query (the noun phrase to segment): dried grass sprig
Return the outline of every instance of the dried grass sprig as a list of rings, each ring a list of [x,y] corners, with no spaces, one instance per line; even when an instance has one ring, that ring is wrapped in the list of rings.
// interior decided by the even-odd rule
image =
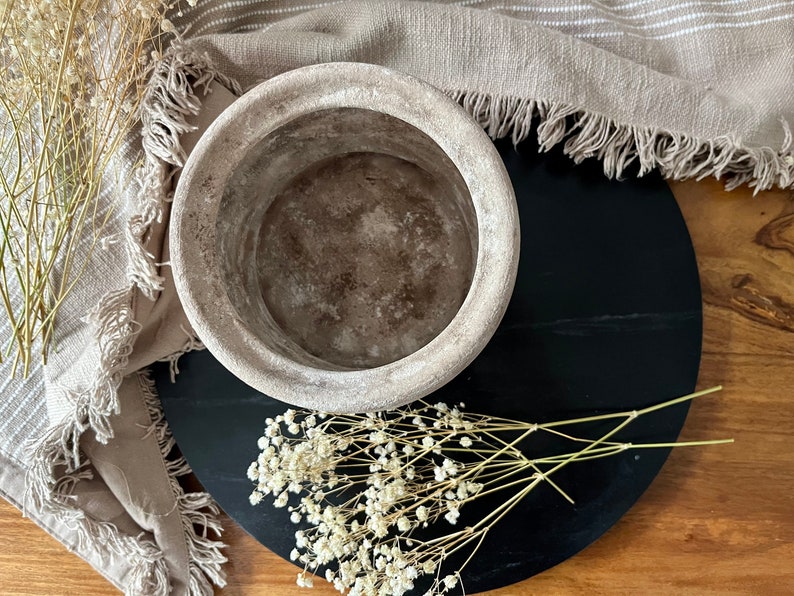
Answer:
[[[138,118],[139,103],[162,33],[173,28],[164,16],[169,7],[164,0],[144,0],[127,3],[104,0],[6,0],[0,4],[0,128],[3,138],[0,160],[0,296],[13,330],[11,343],[0,351],[0,359],[14,355],[13,375],[20,368],[26,376],[38,345],[45,363],[58,311],[88,264],[113,207],[113,194],[129,183],[132,169],[118,170],[114,161]],[[100,206],[100,193],[110,194]]]
[[[400,595],[415,588],[415,582],[424,575],[430,586],[427,594],[444,594],[460,582],[460,572],[472,558],[492,527],[541,484],[547,484],[569,502],[574,501],[552,477],[566,466],[639,449],[722,444],[733,440],[721,440],[632,444],[614,438],[636,419],[721,389],[716,387],[641,409],[545,423],[531,423],[466,412],[463,407],[419,401],[394,411],[357,415],[332,415],[292,409],[266,423],[264,434],[259,440],[260,455],[249,467],[248,477],[256,485],[250,499],[254,506],[270,495],[275,507],[287,507],[294,523],[308,524],[308,529],[298,530],[291,558],[305,568],[298,576],[298,584],[309,588],[319,567],[326,566],[325,577],[338,591],[352,595]],[[487,495],[505,494],[498,504],[461,529],[442,530],[445,524],[456,526],[462,508]],[[558,452],[532,455],[531,440],[539,434],[552,434],[564,448]],[[455,572],[441,575],[442,563],[459,551],[468,555]],[[595,439],[577,435],[576,429],[595,422],[609,427]],[[442,529],[429,538],[422,529],[439,524]]]

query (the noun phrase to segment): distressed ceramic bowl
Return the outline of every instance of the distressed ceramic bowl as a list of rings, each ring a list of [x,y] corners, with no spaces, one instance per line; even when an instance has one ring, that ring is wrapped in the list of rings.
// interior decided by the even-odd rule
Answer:
[[[511,295],[517,269],[519,229],[513,189],[500,158],[487,136],[462,108],[433,87],[407,75],[369,64],[335,63],[297,69],[263,83],[230,105],[202,136],[186,164],[174,198],[170,236],[175,283],[186,314],[204,343],[226,368],[257,390],[291,404],[332,412],[368,411],[395,407],[424,396],[449,381],[477,356],[495,331]]]

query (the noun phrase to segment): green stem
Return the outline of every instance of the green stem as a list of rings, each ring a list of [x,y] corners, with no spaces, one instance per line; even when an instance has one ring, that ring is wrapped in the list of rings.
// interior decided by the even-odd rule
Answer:
[[[692,400],[699,397],[722,390],[722,386],[715,386],[710,388],[692,393],[641,409],[585,417],[552,422],[540,424],[538,426],[545,429],[560,426],[590,422],[602,421],[634,415],[638,416],[662,409],[681,403]]]
[[[626,448],[631,450],[638,449],[663,448],[672,448],[696,446],[707,446],[725,444],[730,444],[734,443],[734,439],[729,439],[710,440],[694,441],[685,441],[677,442],[659,443],[637,444],[628,443]]]

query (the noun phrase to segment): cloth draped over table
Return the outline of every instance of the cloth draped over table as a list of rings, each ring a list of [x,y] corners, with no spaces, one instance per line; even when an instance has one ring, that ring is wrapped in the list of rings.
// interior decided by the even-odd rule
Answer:
[[[331,61],[357,61],[384,65],[423,78],[459,101],[493,137],[509,136],[516,142],[535,133],[542,151],[561,142],[572,159],[599,158],[607,176],[640,175],[655,168],[672,179],[712,176],[725,179],[728,189],[744,183],[759,189],[794,186],[791,123],[794,119],[794,6],[789,2],[636,0],[627,2],[600,0],[445,2],[329,2],[301,5],[286,1],[206,0],[171,16],[176,29],[185,32],[163,56],[148,89],[139,134],[118,154],[116,167],[130,171],[143,160],[133,184],[115,193],[110,181],[100,199],[100,209],[111,211],[100,249],[92,253],[90,266],[62,308],[55,341],[58,348],[46,367],[36,367],[27,380],[9,379],[9,365],[0,365],[0,493],[128,594],[209,594],[224,581],[217,509],[208,494],[184,491],[176,479],[190,472],[185,460],[178,456],[145,367],[159,359],[175,359],[197,345],[169,279],[167,236],[169,205],[175,179],[195,141],[222,104],[218,83],[237,95],[263,80],[299,66]],[[0,339],[7,339],[11,331],[3,321]]]

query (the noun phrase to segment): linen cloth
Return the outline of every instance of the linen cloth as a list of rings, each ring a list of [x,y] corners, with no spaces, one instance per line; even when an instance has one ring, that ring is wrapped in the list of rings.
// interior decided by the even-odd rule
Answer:
[[[0,493],[129,594],[207,594],[224,581],[215,505],[205,493],[186,493],[175,479],[189,472],[185,461],[172,451],[173,445],[151,384],[142,369],[157,359],[175,356],[197,345],[175,296],[167,263],[168,202],[178,171],[203,128],[230,99],[221,85],[236,95],[259,82],[296,67],[327,61],[355,61],[381,64],[422,78],[456,98],[492,136],[519,140],[536,133],[542,151],[560,142],[573,159],[599,158],[607,176],[636,175],[658,167],[668,178],[725,177],[728,188],[747,183],[759,189],[794,185],[791,123],[794,119],[794,4],[755,0],[700,1],[640,0],[617,2],[591,0],[452,2],[320,2],[305,5],[285,1],[205,0],[170,17],[183,37],[173,43],[151,80],[140,132],[118,156],[118,168],[130,170],[143,158],[135,183],[116,190],[110,180],[100,200],[101,209],[113,209],[100,250],[92,252],[90,266],[64,307],[56,329],[58,349],[46,367],[36,367],[27,380],[9,379],[8,364],[0,365]],[[0,340],[11,332],[3,320]]]

